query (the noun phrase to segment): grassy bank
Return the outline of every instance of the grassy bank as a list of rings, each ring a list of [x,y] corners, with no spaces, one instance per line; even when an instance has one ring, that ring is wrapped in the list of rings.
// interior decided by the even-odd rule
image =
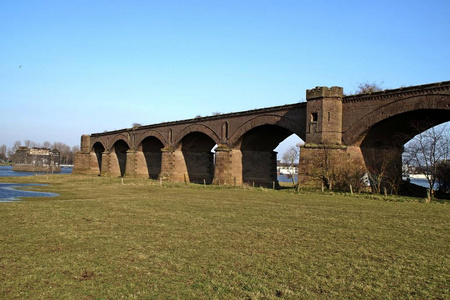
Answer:
[[[0,298],[69,299],[144,298],[155,299],[249,299],[374,298],[450,298],[450,272],[450,205],[437,203],[391,202],[359,196],[331,195],[260,189],[224,188],[168,184],[160,187],[158,182],[126,179],[122,185],[120,179],[67,176],[44,176],[22,178],[0,178],[4,182],[38,182],[50,185],[34,189],[59,193],[58,198],[36,198],[14,203],[0,203]]]

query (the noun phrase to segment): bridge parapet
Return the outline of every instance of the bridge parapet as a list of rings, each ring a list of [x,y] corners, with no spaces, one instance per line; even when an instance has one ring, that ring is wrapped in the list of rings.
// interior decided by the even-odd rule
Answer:
[[[382,99],[391,99],[395,97],[403,97],[423,95],[436,94],[442,93],[446,94],[450,93],[450,81],[441,82],[421,85],[416,86],[404,87],[393,89],[388,89],[381,91],[370,93],[350,95],[343,96],[343,103],[370,101]]]

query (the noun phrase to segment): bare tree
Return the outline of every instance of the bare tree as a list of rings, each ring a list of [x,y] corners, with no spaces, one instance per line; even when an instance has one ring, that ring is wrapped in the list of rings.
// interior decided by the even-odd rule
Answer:
[[[300,144],[295,145],[297,146],[292,146],[288,148],[285,152],[282,157],[282,161],[285,163],[289,164],[289,168],[290,176],[292,178],[292,182],[295,186],[295,179],[294,172],[293,168],[295,164],[298,164],[298,161],[300,153]]]
[[[73,154],[78,153],[76,152],[80,151],[80,147],[77,145],[71,147],[73,148],[71,149]]]
[[[355,91],[355,94],[363,94],[372,93],[380,91],[383,91],[382,84],[382,83],[379,84],[375,82],[371,83],[367,82],[358,83],[357,88]]]
[[[393,194],[397,194],[401,178],[401,149],[394,148],[371,148],[363,150],[365,154],[367,173],[373,193],[381,193],[383,188],[389,188],[392,195]]]
[[[59,142],[54,142],[52,148],[58,150],[60,153],[60,160],[61,164],[72,164],[73,158],[72,159],[72,154],[70,146],[66,145],[65,143]]]
[[[364,168],[356,166],[351,166],[339,168],[335,173],[335,178],[333,188],[341,191],[360,192],[366,189],[367,185],[364,179],[365,174],[368,174]]]
[[[449,143],[449,132],[446,126],[436,126],[415,136],[407,145],[405,153],[405,157],[408,164],[413,165],[422,170],[428,182],[429,190],[428,200],[431,201],[433,198],[433,189],[435,185],[438,166],[441,161],[446,161],[450,154]],[[421,132],[422,124],[413,124],[413,127],[419,132]]]
[[[14,142],[13,147],[8,150],[8,155],[9,159],[14,161],[14,158],[16,150],[20,148],[18,147],[21,147],[21,142],[18,140]]]
[[[24,142],[24,146],[30,148],[37,146],[35,145],[37,144],[33,141],[29,140],[25,140]]]
[[[0,160],[5,161],[6,161],[7,148],[8,147],[4,144],[0,146]]]
[[[48,141],[44,141],[42,145],[44,148],[50,149],[52,144],[50,144],[52,143]]]
[[[438,163],[436,177],[438,184],[438,190],[443,193],[446,193],[450,191],[450,160],[446,159]]]
[[[290,146],[285,152],[282,157],[282,161],[285,163],[289,164],[290,167],[293,167],[296,162],[298,162],[299,155],[300,151],[300,148],[297,146]]]

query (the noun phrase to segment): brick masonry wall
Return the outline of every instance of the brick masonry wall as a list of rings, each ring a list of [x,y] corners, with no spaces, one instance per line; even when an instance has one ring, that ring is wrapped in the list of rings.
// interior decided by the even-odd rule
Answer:
[[[418,110],[439,111],[441,119],[448,120],[450,109],[450,82],[439,83],[391,90],[365,95],[346,96],[342,98],[342,89],[338,87],[311,89],[307,94],[308,103],[302,103],[228,114],[150,125],[133,128],[82,136],[81,155],[76,155],[74,173],[81,172],[91,173],[99,170],[98,162],[90,153],[94,151],[102,154],[102,175],[120,176],[124,168],[126,176],[145,176],[156,177],[158,172],[160,177],[177,181],[190,180],[212,180],[240,184],[244,181],[265,182],[276,181],[276,163],[273,155],[258,143],[264,136],[255,136],[254,140],[257,145],[250,149],[257,150],[252,153],[241,152],[242,140],[248,132],[261,126],[275,126],[296,134],[308,144],[309,148],[302,149],[300,171],[303,177],[310,173],[311,161],[317,158],[319,146],[324,144],[345,145],[331,150],[337,168],[365,167],[359,144],[376,123],[410,111]],[[208,140],[229,149],[217,154],[214,171],[209,155],[182,153],[183,138],[194,132],[203,134]],[[154,155],[142,153],[142,145],[147,138],[157,139],[163,147],[162,152]],[[124,156],[114,150],[119,144],[122,151],[133,151],[134,155]],[[311,112],[317,112],[317,122],[312,125]],[[308,137],[308,130],[315,126],[316,133]]]
[[[335,174],[344,173],[350,173],[363,170],[365,165],[363,156],[359,147],[355,146],[349,146],[351,147],[334,148],[306,147],[301,148],[300,154],[299,173],[299,182],[301,186],[320,186],[321,182],[320,176],[328,171]],[[325,160],[329,160],[326,163]]]

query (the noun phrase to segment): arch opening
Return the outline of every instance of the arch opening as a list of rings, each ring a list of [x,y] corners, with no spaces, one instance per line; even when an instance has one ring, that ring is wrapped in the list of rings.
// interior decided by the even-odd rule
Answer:
[[[214,154],[211,150],[216,146],[216,142],[204,133],[198,132],[192,132],[183,137],[180,144],[181,152],[183,156],[187,174],[189,181],[195,183],[203,183],[204,181],[208,184],[212,183],[214,175]]]
[[[99,170],[99,174],[101,173],[102,167],[102,155],[105,150],[104,146],[100,142],[96,142],[93,146],[91,152],[94,152],[96,158],[97,164]]]
[[[437,191],[435,194],[441,198],[449,198],[450,186],[450,176],[449,172],[450,164],[449,160],[450,156],[450,121],[428,129],[415,136],[404,145],[404,151],[402,157],[402,175],[403,179],[417,186],[429,189],[431,191]],[[421,123],[414,125],[420,129]],[[425,123],[425,128],[428,127]]]
[[[242,155],[242,179],[244,183],[259,186],[271,187],[275,183],[278,187],[277,170],[277,154],[274,150],[280,143],[293,133],[286,128],[275,125],[261,125],[250,130],[244,134],[241,140],[240,147]]]
[[[276,147],[274,151],[277,152],[277,178],[279,182],[290,182],[294,183],[298,182],[298,177],[299,165],[301,146],[304,145],[304,141],[296,134],[292,134],[284,140]]]
[[[118,167],[120,172],[120,176],[122,177],[125,175],[127,160],[127,151],[131,149],[129,147],[126,142],[122,140],[119,140],[114,143],[112,150],[116,154]]]
[[[373,191],[377,193],[382,193],[385,187],[390,193],[399,193],[402,185],[402,179],[403,167],[405,160],[405,146],[416,136],[436,126],[445,122],[450,121],[450,117],[448,111],[440,110],[427,109],[425,110],[417,110],[396,115],[377,123],[370,128],[363,138],[360,145],[361,152],[368,174],[370,183]]]
[[[143,140],[141,145],[143,154],[144,154],[147,169],[149,178],[156,180],[161,172],[162,152],[161,150],[164,146],[162,142],[158,138],[154,137],[148,137]]]

